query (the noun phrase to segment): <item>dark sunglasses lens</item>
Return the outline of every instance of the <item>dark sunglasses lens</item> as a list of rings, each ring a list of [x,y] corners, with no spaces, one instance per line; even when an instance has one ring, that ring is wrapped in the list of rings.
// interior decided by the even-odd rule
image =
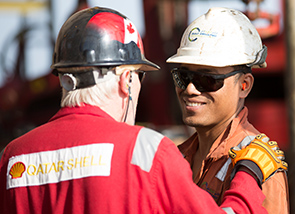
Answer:
[[[207,76],[199,76],[199,77],[192,81],[192,82],[198,91],[199,90],[201,92],[211,92],[219,90],[223,85],[224,81],[223,79],[214,79],[213,77]]]
[[[198,73],[191,72],[179,71],[174,70],[173,72],[172,70],[173,79],[176,86],[184,90],[186,89],[189,84],[189,83],[193,83],[197,90],[201,92],[211,92],[219,90],[223,85],[224,80],[222,79],[215,79],[211,76],[207,75],[203,75]]]

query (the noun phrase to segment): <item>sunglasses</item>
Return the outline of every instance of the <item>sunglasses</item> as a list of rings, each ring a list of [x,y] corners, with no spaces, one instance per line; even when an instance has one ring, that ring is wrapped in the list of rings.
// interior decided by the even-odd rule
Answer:
[[[224,79],[225,79],[238,73],[249,73],[251,72],[251,68],[242,70],[236,70],[231,72],[227,74],[212,74],[196,71],[191,71],[185,68],[175,68],[171,71],[175,86],[181,89],[185,90],[190,83],[192,83],[198,91],[203,92],[213,92],[218,90],[223,87],[224,83]]]
[[[138,77],[141,84],[145,78],[145,71],[137,70],[134,71],[139,74],[138,75]]]

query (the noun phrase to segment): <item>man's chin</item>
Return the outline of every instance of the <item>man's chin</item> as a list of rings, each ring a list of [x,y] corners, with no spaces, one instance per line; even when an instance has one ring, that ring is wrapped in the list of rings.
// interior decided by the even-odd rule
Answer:
[[[193,127],[197,127],[201,126],[201,124],[192,118],[190,117],[183,117],[183,122],[188,126]]]

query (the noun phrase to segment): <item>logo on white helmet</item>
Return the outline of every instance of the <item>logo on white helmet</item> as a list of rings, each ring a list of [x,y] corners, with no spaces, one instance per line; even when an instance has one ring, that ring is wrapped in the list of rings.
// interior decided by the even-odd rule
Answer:
[[[189,41],[193,42],[197,40],[200,33],[200,29],[198,27],[194,27],[196,28],[193,28],[190,32],[188,36]]]
[[[209,31],[205,30],[200,30],[200,28],[196,27],[194,28],[190,31],[188,35],[188,39],[190,42],[194,42],[195,41],[200,37],[206,37],[213,38],[217,37],[218,33],[216,32]]]

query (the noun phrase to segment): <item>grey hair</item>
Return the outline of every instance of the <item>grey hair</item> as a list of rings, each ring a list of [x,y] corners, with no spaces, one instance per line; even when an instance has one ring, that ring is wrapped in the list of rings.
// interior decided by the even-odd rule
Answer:
[[[110,75],[110,78],[106,78],[106,80],[99,83],[93,86],[85,88],[73,90],[74,91],[68,91],[63,87],[62,92],[61,107],[71,107],[80,106],[84,104],[88,104],[90,105],[103,107],[107,102],[108,104],[113,94],[116,90],[120,79],[120,75],[124,72],[124,69],[133,70],[137,70],[141,65],[121,65],[114,68],[111,68],[108,70],[113,71],[113,75]],[[85,70],[89,70],[89,67],[77,67],[73,68],[68,68],[58,69],[63,73],[80,72]]]
[[[107,104],[112,95],[115,91],[117,87],[115,86],[118,84],[120,77],[114,73],[111,77],[104,81],[100,83],[90,87],[68,91],[64,88],[63,87],[62,92],[61,107],[69,107],[80,106],[84,104],[87,104],[95,106],[103,106],[106,102]],[[74,71],[69,68],[70,69],[64,70],[62,71],[65,72],[73,72],[77,71],[77,67]],[[80,72],[82,69],[84,68],[80,68]]]

